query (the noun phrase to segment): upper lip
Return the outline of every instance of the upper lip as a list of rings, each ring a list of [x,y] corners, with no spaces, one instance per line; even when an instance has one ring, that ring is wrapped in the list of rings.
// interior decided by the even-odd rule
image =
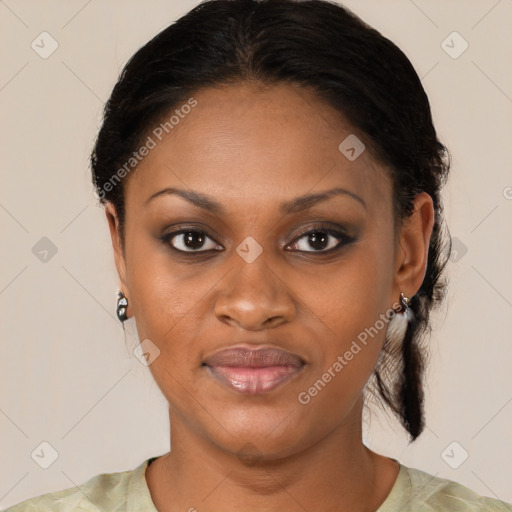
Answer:
[[[260,368],[274,366],[293,366],[298,367],[304,364],[303,359],[294,353],[273,347],[255,348],[251,348],[244,346],[232,346],[215,353],[204,360],[204,364],[211,367],[219,366],[226,367],[239,367]]]

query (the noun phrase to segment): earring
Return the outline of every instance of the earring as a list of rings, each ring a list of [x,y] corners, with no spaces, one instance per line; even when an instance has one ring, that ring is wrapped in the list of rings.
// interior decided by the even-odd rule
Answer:
[[[389,322],[386,337],[389,341],[397,344],[401,344],[405,336],[409,322],[413,317],[413,313],[409,306],[410,300],[401,291],[399,300],[401,307],[400,311],[395,310],[393,315]]]
[[[121,322],[123,322],[128,318],[127,313],[126,314],[128,304],[128,300],[122,291],[119,290],[117,293],[117,299],[118,297],[116,313],[118,318]]]
[[[400,293],[400,298],[399,300],[402,307],[401,312],[403,312],[407,311],[409,307],[410,299],[405,296],[403,292]]]

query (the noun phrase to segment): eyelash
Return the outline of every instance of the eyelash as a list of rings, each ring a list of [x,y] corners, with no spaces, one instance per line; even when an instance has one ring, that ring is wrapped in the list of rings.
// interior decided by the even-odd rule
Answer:
[[[296,237],[289,245],[294,245],[303,238],[314,233],[320,233],[340,239],[336,246],[326,250],[318,250],[304,251],[298,250],[297,252],[305,254],[330,254],[335,252],[355,241],[355,238],[349,236],[342,231],[318,225],[320,226],[314,226]],[[196,228],[188,227],[190,228],[182,228],[166,234],[159,239],[171,249],[181,254],[199,255],[200,254],[204,255],[218,250],[219,249],[196,250],[185,251],[174,247],[170,242],[174,237],[188,233],[199,234],[203,235],[211,240],[216,241],[204,231]]]

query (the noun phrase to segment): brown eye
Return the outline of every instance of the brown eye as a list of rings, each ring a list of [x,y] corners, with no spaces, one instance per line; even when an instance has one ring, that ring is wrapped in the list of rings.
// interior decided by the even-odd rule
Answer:
[[[218,245],[202,231],[194,230],[182,230],[167,234],[162,240],[162,241],[171,245],[172,248],[178,251],[185,252],[203,252],[215,249]]]
[[[303,234],[295,240],[291,246],[294,249],[303,252],[330,252],[354,240],[350,237],[343,232],[324,228],[316,228]]]

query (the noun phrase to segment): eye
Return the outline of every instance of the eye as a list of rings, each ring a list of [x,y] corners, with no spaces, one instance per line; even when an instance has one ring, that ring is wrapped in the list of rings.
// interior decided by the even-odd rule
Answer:
[[[316,252],[325,253],[333,251],[355,240],[344,233],[345,232],[322,227],[318,227],[312,229],[298,237],[298,238],[289,246],[301,252]],[[308,250],[308,247],[312,247],[314,250]]]
[[[288,247],[299,252],[305,252],[328,253],[333,252],[354,241],[354,238],[349,236],[343,231],[320,226],[312,228],[295,239]],[[216,250],[224,250],[217,243],[202,230],[187,228],[171,232],[161,237],[161,241],[165,244],[170,245],[173,250],[184,253],[204,253]]]
[[[219,247],[217,243],[209,237],[202,231],[190,229],[182,229],[182,230],[169,233],[162,237],[162,242],[169,244],[174,249],[181,252],[204,252],[214,250]]]

